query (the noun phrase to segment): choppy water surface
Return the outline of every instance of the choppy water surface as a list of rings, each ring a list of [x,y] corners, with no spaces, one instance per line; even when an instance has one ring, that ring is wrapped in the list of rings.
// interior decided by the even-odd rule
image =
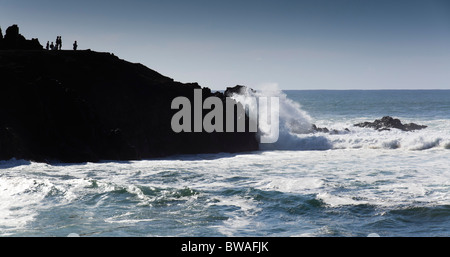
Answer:
[[[351,132],[332,135],[323,133],[313,134],[280,134],[279,144],[262,151],[237,154],[215,154],[176,156],[163,159],[126,162],[111,162],[75,164],[45,164],[16,160],[0,161],[0,236],[66,236],[73,233],[83,236],[366,236],[373,233],[383,236],[450,236],[450,112],[449,91],[411,92],[400,98],[401,91],[372,93],[384,95],[378,106],[368,92],[350,92],[288,91],[287,96],[301,112],[302,120],[338,129],[349,128]],[[355,123],[380,118],[385,115],[395,116],[403,121],[429,125],[427,129],[415,132],[387,131],[380,132],[350,126]],[[364,110],[355,106],[355,102],[363,102],[366,97],[371,98]],[[393,103],[388,107],[382,107],[386,101]],[[413,100],[416,106],[410,106]]]

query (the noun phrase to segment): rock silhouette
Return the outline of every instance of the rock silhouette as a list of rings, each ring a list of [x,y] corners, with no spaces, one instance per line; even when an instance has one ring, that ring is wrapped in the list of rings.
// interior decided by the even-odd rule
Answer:
[[[233,87],[227,87],[224,93],[224,94],[226,97],[230,97],[234,94],[241,94],[241,95],[246,93],[248,89],[249,91],[253,93],[257,92],[253,89],[246,86],[241,85],[237,85]]]
[[[30,40],[24,39],[26,38],[19,33],[19,28],[17,25],[13,25],[7,28],[4,36],[0,41],[0,50],[15,50],[19,49],[24,50],[42,50],[43,46],[39,43],[39,40],[34,38]]]
[[[111,54],[91,51],[40,51],[19,50],[15,51],[0,51],[0,145],[0,160],[6,160],[12,158],[46,162],[54,161],[69,162],[81,162],[105,160],[132,160],[183,154],[252,151],[259,149],[255,133],[248,132],[240,133],[175,133],[171,128],[171,119],[178,110],[171,110],[171,102],[175,97],[184,96],[194,102],[194,89],[201,88],[197,83],[181,83],[139,64],[127,62]],[[225,95],[219,92],[212,93],[210,89],[202,88],[203,100],[210,96],[217,96],[225,102]]]
[[[420,130],[428,127],[425,125],[419,125],[414,123],[404,124],[398,119],[393,118],[389,116],[385,116],[381,118],[383,119],[376,120],[373,122],[366,122],[354,124],[353,126],[360,127],[368,128],[372,128],[378,131],[389,131],[392,129],[399,129],[403,131],[411,131]],[[312,126],[312,132],[318,132],[334,134],[345,134],[351,131],[347,128],[342,131],[334,129],[329,129],[325,127],[317,127],[314,123]]]

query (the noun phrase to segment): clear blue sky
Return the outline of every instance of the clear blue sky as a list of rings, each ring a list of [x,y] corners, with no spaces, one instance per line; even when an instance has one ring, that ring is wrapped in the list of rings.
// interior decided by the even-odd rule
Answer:
[[[264,83],[277,83],[281,89],[450,89],[450,1],[446,0],[371,0],[326,0],[294,1],[238,0],[148,0],[106,1],[0,0],[0,22],[3,32],[12,24],[18,24],[21,32],[26,38],[38,37],[43,45],[49,40],[54,41],[59,34],[63,38],[63,48],[70,49],[74,40],[78,41],[80,49],[111,52],[123,59],[141,63],[180,82],[197,82],[201,85],[216,89],[242,84],[257,88]]]

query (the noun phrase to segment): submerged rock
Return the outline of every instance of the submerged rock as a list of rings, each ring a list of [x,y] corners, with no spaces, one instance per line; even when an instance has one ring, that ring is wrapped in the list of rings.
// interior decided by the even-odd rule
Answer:
[[[393,118],[389,116],[386,116],[381,119],[377,120],[373,122],[366,122],[355,124],[353,125],[357,127],[371,128],[375,129],[379,131],[389,130],[393,128],[402,130],[403,131],[409,131],[420,130],[428,127],[425,125],[419,125],[414,123],[404,124],[398,119]]]
[[[314,124],[312,124],[311,131],[309,132],[314,133],[329,133],[330,135],[345,134],[349,133],[351,131],[347,128],[346,128],[342,130],[333,129],[329,129],[326,127],[318,127]]]

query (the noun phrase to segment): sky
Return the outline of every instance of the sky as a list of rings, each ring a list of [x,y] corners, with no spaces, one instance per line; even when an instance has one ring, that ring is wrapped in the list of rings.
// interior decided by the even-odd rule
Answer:
[[[274,0],[147,0],[143,1],[89,0],[67,1],[41,0],[0,0],[0,25],[4,33],[9,25],[18,24],[22,35],[28,38],[39,38],[42,45],[56,40],[56,36],[62,36],[63,49],[71,49],[73,42],[77,40],[79,49],[90,49],[101,52],[110,52],[125,60],[142,64],[181,83],[198,82],[201,86],[223,91],[228,86],[243,85],[258,88],[268,84],[277,84],[280,89],[340,89],[450,89],[450,0],[312,0],[308,1]]]

